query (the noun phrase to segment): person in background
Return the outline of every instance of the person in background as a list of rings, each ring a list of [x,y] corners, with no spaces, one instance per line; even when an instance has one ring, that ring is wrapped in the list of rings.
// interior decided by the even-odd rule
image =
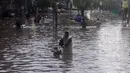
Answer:
[[[128,11],[128,0],[122,0],[122,3],[121,4],[123,16],[122,21],[125,21],[127,19]]]
[[[16,19],[16,21],[15,25],[17,29],[20,29],[22,25],[21,21],[19,20],[21,19]]]
[[[41,19],[41,17],[39,13],[38,15],[36,15],[35,20],[36,24],[37,22],[38,24]]]
[[[26,15],[27,21],[30,17],[30,15],[27,11]]]
[[[101,25],[101,23],[99,19],[97,19],[96,24],[97,27],[99,28]]]
[[[75,19],[75,21],[79,22],[80,24],[82,22],[83,18],[81,15],[81,14],[78,13]]]

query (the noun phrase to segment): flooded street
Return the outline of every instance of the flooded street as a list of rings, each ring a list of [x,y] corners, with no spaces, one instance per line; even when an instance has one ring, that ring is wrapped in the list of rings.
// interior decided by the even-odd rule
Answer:
[[[19,31],[14,28],[8,28],[8,30],[1,31],[0,42],[0,73],[129,73],[130,71],[130,28],[122,28],[121,23],[121,21],[117,20],[119,21],[114,21],[105,23],[99,28],[88,28],[85,30],[80,29],[78,26],[72,27],[72,26],[68,29],[73,40],[73,54],[72,56],[68,56],[63,59],[61,58],[54,58],[52,53],[51,50],[53,46],[53,31],[52,26],[48,26],[31,24],[27,26],[25,26],[20,30]],[[59,28],[58,36],[60,37],[63,35],[64,29]]]

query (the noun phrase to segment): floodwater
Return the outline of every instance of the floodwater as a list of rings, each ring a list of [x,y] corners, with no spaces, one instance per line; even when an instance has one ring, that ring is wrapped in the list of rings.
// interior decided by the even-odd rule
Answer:
[[[11,27],[5,30],[1,31],[0,42],[0,73],[129,73],[130,71],[130,28],[122,28],[121,23],[121,21],[117,20],[119,21],[114,21],[105,23],[99,28],[87,28],[86,30],[82,30],[79,26],[71,26],[68,30],[73,40],[73,54],[70,56],[66,56],[64,59],[60,58],[54,58],[52,53],[51,50],[53,46],[53,31],[52,26],[48,26],[31,24],[27,26],[25,26],[20,30],[16,30],[15,28],[11,28]],[[63,34],[64,27],[63,29],[59,28],[58,36],[61,37]]]

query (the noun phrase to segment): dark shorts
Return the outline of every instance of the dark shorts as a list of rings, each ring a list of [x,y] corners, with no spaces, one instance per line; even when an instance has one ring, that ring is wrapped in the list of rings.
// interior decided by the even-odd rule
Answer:
[[[124,8],[126,9],[123,9],[123,13],[126,15],[128,12],[128,8]]]
[[[127,19],[128,9],[129,8],[125,8],[124,10],[123,8],[123,21]]]

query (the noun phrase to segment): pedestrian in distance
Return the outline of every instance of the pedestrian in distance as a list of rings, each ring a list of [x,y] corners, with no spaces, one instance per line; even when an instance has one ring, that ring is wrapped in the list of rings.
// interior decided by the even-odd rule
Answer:
[[[28,13],[26,13],[26,19],[29,20],[30,16],[30,14]]]
[[[75,19],[76,22],[77,20],[77,22],[81,23],[83,19],[83,17],[78,13]]]
[[[96,22],[97,27],[99,28],[101,24],[100,19],[99,21],[99,17]]]
[[[39,23],[41,19],[41,16],[38,14],[35,18],[35,23]]]
[[[21,19],[17,19],[15,24],[16,28],[20,29],[22,25],[21,21],[19,20]]]
[[[128,0],[122,0],[122,3],[121,4],[123,16],[122,17],[122,22],[126,20],[127,20],[128,10]]]

